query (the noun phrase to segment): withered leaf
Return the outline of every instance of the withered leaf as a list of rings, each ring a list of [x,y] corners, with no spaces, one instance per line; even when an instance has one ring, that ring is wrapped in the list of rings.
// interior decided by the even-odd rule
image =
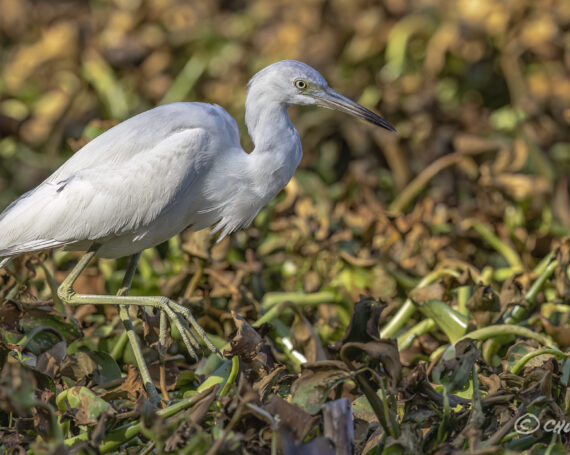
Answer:
[[[500,315],[501,307],[501,303],[499,297],[490,286],[480,283],[474,286],[474,290],[472,296],[467,300],[466,305],[470,312],[470,314],[475,320],[477,327],[483,327],[491,324],[497,321]]]
[[[133,401],[136,401],[141,396],[148,399],[148,395],[145,389],[139,373],[136,367],[132,365],[126,365],[127,372],[127,376],[121,384],[115,388],[100,395],[102,399],[109,401],[119,397],[128,398]]]
[[[62,370],[62,374],[76,381],[76,382],[94,374],[97,370],[98,366],[89,355],[87,352],[78,352],[67,357],[61,366]]]
[[[560,348],[564,351],[570,346],[570,329],[567,325],[563,325],[559,326],[553,324],[546,318],[540,315],[540,319],[545,332],[550,335]]]
[[[563,300],[567,300],[570,295],[570,278],[569,274],[570,260],[570,238],[566,238],[556,251],[556,258],[558,262],[558,266],[555,271],[555,281],[557,293]]]
[[[409,297],[417,303],[421,303],[431,299],[444,300],[445,289],[442,283],[438,282],[431,285],[426,286],[413,289],[409,294]]]
[[[76,386],[64,391],[65,395],[65,399],[68,409],[67,413],[72,415],[77,425],[95,425],[102,414],[107,413],[114,414],[114,411],[110,404],[99,397],[87,387]]]
[[[344,359],[358,360],[362,353],[366,354],[362,361],[368,363],[380,362],[384,369],[390,379],[390,386],[392,390],[396,390],[402,375],[402,366],[400,360],[399,353],[396,340],[392,339],[383,339],[381,340],[371,341],[367,343],[358,343],[356,342],[346,343],[341,350],[341,358]]]
[[[432,376],[436,383],[444,385],[449,392],[460,389],[466,384],[470,377],[473,365],[481,359],[481,353],[474,344],[473,340],[467,338],[457,342],[454,346],[450,346],[449,350],[433,369]]]
[[[264,401],[265,397],[270,393],[272,388],[283,376],[288,374],[287,369],[285,365],[279,365],[270,373],[266,376],[257,381],[253,386],[253,390],[257,392],[260,400]]]
[[[444,401],[443,394],[435,390],[430,383],[427,376],[425,364],[419,364],[411,372],[404,377],[402,385],[400,389],[405,397],[412,397],[413,400],[419,401],[425,406],[430,406],[422,402],[426,401],[431,401],[435,403],[439,406],[442,406]],[[454,407],[458,405],[464,405],[470,402],[469,400],[452,394],[448,394],[448,398],[450,406]],[[431,411],[425,415],[429,418]]]
[[[468,309],[473,312],[485,311],[488,312],[497,312],[501,310],[499,297],[492,288],[491,286],[480,283],[474,286],[473,295],[468,300],[466,304]]]
[[[42,373],[45,374],[53,379],[60,373],[63,367],[62,363],[66,357],[67,342],[61,341],[47,351],[44,352],[37,357],[36,369]]]
[[[268,324],[264,324],[260,327],[256,328],[251,327],[246,321],[234,312],[232,312],[232,316],[236,325],[237,329],[236,333],[231,337],[230,344],[230,349],[224,351],[224,357],[230,357],[236,354],[243,365],[239,368],[254,382],[264,377],[272,371],[277,364],[272,354],[270,346],[263,342],[263,337],[267,332],[271,326]]]
[[[139,311],[143,321],[143,339],[147,345],[152,346],[156,346],[159,340],[160,326],[160,322],[161,312],[157,311],[155,314],[150,314],[145,311]]]
[[[351,377],[350,372],[344,362],[338,361],[322,361],[313,363],[306,363],[302,365],[300,377],[293,383],[291,388],[292,402],[304,409],[311,414],[316,414],[320,410],[323,403],[327,400],[330,390],[336,385]]]
[[[33,418],[34,428],[40,436],[46,440],[50,437],[51,421],[49,410],[47,408],[38,406],[33,409]]]
[[[0,372],[0,408],[7,412],[13,412],[19,415],[29,416],[32,408],[36,403],[35,391],[38,383],[36,377],[39,373],[34,374],[31,370],[21,365],[14,359],[13,360],[10,356]]]
[[[259,333],[260,329],[256,329],[252,327],[240,316],[236,313],[232,311],[232,316],[237,330],[230,338],[230,349],[224,352],[224,357],[230,357],[234,355],[238,356],[244,361],[250,362],[256,355],[258,347],[263,342],[262,337]]]
[[[525,299],[523,286],[519,280],[517,280],[516,276],[511,276],[504,282],[500,292],[500,301],[503,308],[504,308],[516,305],[526,306],[526,301]]]
[[[329,347],[334,350],[340,350],[343,345],[349,342],[365,342],[379,339],[379,320],[382,312],[386,305],[383,301],[374,299],[367,297],[362,297],[361,300],[355,303],[353,313],[350,322],[342,339]]]
[[[170,391],[175,389],[180,371],[178,367],[177,362],[173,361],[167,361],[164,363],[165,375],[165,386],[166,390]],[[154,363],[149,366],[149,371],[154,384],[158,387],[160,387],[160,369],[161,365],[158,363]]]
[[[269,402],[264,405],[263,409],[268,412],[274,417],[278,415],[280,424],[292,431],[296,441],[302,441],[316,423],[319,417],[313,416],[298,406],[290,403],[277,396],[273,396]]]

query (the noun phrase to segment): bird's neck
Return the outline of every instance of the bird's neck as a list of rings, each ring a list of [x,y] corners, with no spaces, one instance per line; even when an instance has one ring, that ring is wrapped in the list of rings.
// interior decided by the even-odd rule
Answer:
[[[277,99],[272,98],[268,93],[251,86],[246,102],[246,124],[255,147],[251,154],[252,160],[265,162],[265,173],[277,178],[282,181],[283,186],[289,181],[300,162],[302,155],[302,149],[298,133],[291,121],[288,114],[288,105]]]

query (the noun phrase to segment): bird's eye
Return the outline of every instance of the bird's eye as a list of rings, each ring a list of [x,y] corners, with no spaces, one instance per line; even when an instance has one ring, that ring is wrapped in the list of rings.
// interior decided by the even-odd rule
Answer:
[[[300,90],[302,90],[306,89],[307,85],[307,82],[301,79],[299,79],[295,81],[295,87]]]

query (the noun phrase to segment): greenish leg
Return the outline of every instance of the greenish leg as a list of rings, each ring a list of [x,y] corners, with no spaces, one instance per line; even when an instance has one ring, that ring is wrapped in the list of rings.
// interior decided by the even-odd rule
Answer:
[[[162,393],[165,400],[170,401],[170,398],[166,389],[166,349],[167,327],[168,322],[167,315],[165,311],[160,311],[160,330],[159,335],[158,350],[160,366],[160,388]]]
[[[120,291],[118,296],[77,294],[73,289],[74,283],[96,253],[98,247],[93,247],[86,253],[58,288],[58,295],[63,302],[73,305],[88,304],[98,305],[113,304],[120,306],[120,315],[129,335],[129,341],[137,336],[132,329],[132,324],[126,310],[126,305],[149,306],[156,308],[165,314],[176,327],[190,355],[197,360],[196,350],[200,349],[198,339],[202,340],[211,351],[219,354],[218,350],[208,338],[205,332],[199,325],[192,315],[189,309],[165,297],[136,297],[125,295],[128,291],[133,277],[138,259],[138,255],[132,258]],[[160,337],[159,342],[164,344],[166,339],[166,324],[161,322]],[[143,365],[148,373],[144,359],[138,366]],[[136,356],[137,349],[133,341],[131,341]],[[156,390],[150,380],[150,385],[158,397]],[[140,354],[140,346],[136,338],[137,347]],[[147,388],[149,395],[153,393]],[[167,320],[163,315],[161,319]]]
[[[152,403],[156,403],[160,402],[160,397],[154,385],[147,365],[144,359],[139,338],[136,333],[131,319],[129,314],[127,305],[119,305],[119,315],[124,326],[130,343],[146,390]],[[129,258],[129,263],[122,282],[121,287],[117,292],[117,296],[125,296],[129,293],[137,266],[141,253],[137,253]]]
[[[130,343],[145,387],[149,395],[150,400],[154,403],[160,402],[160,398],[156,389],[153,383],[141,349],[139,340],[129,315],[127,306],[119,303],[119,316],[124,326]],[[87,266],[90,261],[95,255],[98,247],[93,247],[83,256],[75,267],[62,283],[58,289],[58,294],[61,300],[70,304],[78,304],[73,298],[77,295],[73,290],[73,285],[81,273]],[[130,257],[128,266],[120,288],[117,294],[118,297],[126,296],[129,292],[136,269],[137,264],[140,257],[140,253]]]

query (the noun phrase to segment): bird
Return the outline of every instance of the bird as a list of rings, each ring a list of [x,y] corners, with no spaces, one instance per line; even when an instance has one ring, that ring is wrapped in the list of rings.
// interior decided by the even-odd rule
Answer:
[[[307,64],[293,60],[283,60],[269,65],[255,74],[248,83],[245,107],[245,121],[254,149],[248,153],[240,146],[240,135],[236,121],[219,105],[197,102],[178,102],[159,106],[129,118],[106,131],[81,148],[40,184],[11,203],[0,215],[0,267],[4,267],[11,258],[26,253],[56,248],[86,252],[58,288],[58,295],[62,302],[72,305],[89,304],[117,304],[147,392],[153,401],[161,400],[152,381],[127,309],[129,305],[157,307],[161,315],[161,343],[166,341],[167,320],[176,326],[189,353],[195,358],[200,338],[211,351],[218,351],[186,307],[162,296],[136,297],[128,295],[139,257],[143,250],[156,246],[188,228],[194,232],[211,226],[219,241],[236,230],[247,227],[262,208],[282,190],[293,176],[303,156],[300,137],[287,112],[290,105],[315,106],[341,111],[393,132],[394,128],[380,116],[333,90],[319,72]],[[73,290],[74,282],[95,256],[103,258],[131,257],[118,295],[82,295]]]

